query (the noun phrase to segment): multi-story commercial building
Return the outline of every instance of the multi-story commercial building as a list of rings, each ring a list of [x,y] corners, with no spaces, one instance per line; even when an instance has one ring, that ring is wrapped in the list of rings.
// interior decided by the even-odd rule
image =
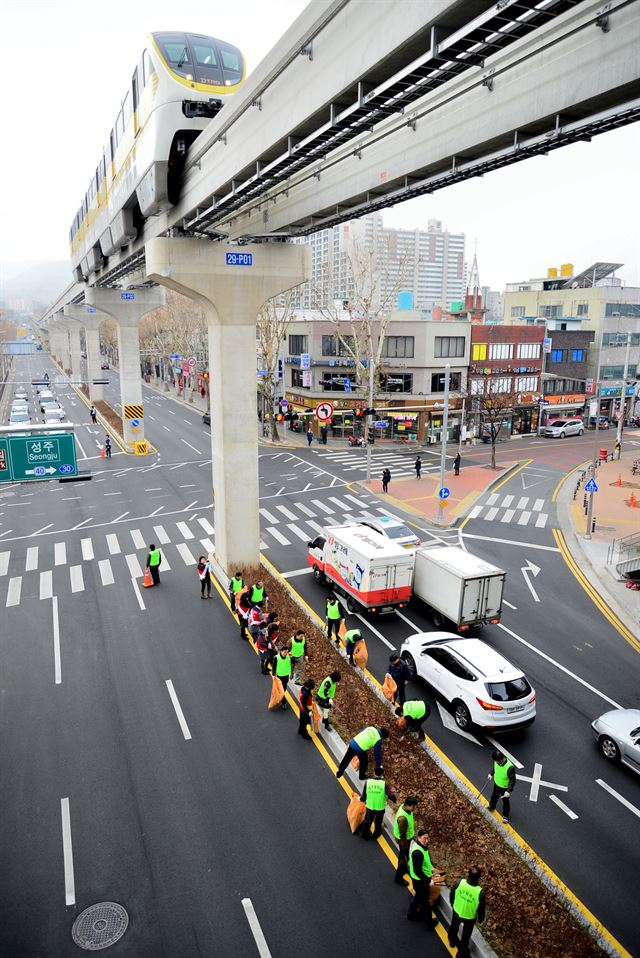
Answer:
[[[374,213],[297,240],[310,246],[312,251],[312,280],[298,293],[298,306],[312,308],[319,295],[327,302],[336,299],[349,300],[353,296],[352,273],[349,267],[349,254],[355,245],[370,253],[375,253],[378,277],[382,289],[400,289],[409,294],[414,308],[423,309],[438,305],[450,309],[453,303],[464,301],[466,285],[465,235],[447,232],[439,220],[429,220],[427,230],[407,230],[386,228],[381,213]]]
[[[469,393],[471,397],[471,411],[481,419],[483,395],[489,393],[503,394],[513,400],[505,406],[503,418],[503,430],[505,434],[537,432],[542,378],[544,325],[528,326],[504,325],[471,325],[471,354],[469,370]]]
[[[544,355],[544,368],[542,394],[548,404],[545,408],[545,423],[557,416],[583,415],[586,398],[586,386],[595,333],[591,330],[563,330],[554,328],[554,321],[549,321],[546,337],[549,342],[549,348]]]

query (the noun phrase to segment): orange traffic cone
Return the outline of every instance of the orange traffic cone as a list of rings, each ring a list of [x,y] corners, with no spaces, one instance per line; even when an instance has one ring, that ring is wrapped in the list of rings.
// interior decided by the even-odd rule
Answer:
[[[619,472],[618,477],[616,483],[616,484],[620,489],[622,486],[621,474]]]
[[[143,587],[148,588],[154,586],[150,573],[148,565],[145,569],[145,574],[143,582]]]
[[[638,506],[637,500],[635,494],[631,492],[629,500],[629,506],[633,508],[637,508]]]

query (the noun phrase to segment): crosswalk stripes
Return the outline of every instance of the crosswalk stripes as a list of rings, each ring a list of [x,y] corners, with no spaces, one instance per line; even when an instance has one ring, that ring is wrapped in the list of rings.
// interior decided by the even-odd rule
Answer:
[[[194,539],[195,537],[193,533],[186,523],[182,522],[177,522],[176,525],[178,529],[186,540]]]
[[[265,508],[260,508],[259,511],[260,515],[262,515],[264,519],[274,525],[278,520],[274,515]]]
[[[114,584],[114,578],[110,560],[106,559],[103,560],[99,560],[98,565],[101,581],[103,586]]]
[[[25,566],[25,571],[33,571],[37,569],[38,563],[38,557],[39,547],[28,547],[27,552]]]
[[[125,560],[129,569],[130,573],[133,578],[141,578],[144,574],[138,558],[136,554],[126,554]]]
[[[296,502],[295,505],[302,513],[311,518],[315,517],[315,513],[307,507],[307,506],[300,502]]]
[[[147,546],[144,538],[141,533],[139,529],[130,530],[130,534],[133,541],[134,546],[138,549],[143,549]]]
[[[292,522],[287,524],[287,528],[296,536],[305,543],[309,541],[309,537],[307,533],[303,530],[295,523]]]
[[[199,517],[197,521],[201,526],[204,531],[209,535],[214,535],[214,528],[211,524],[207,519],[203,517]]]
[[[176,547],[183,560],[186,565],[195,565],[197,561],[190,551],[186,544],[182,543],[178,543]]]
[[[53,587],[52,572],[49,570],[40,573],[39,588],[39,596],[41,600],[51,598],[53,594]]]
[[[320,511],[330,515],[334,511],[328,507],[321,500],[315,499],[311,501]]]
[[[207,552],[207,554],[214,552],[214,543],[208,538],[204,538],[200,540],[200,542]]]
[[[152,527],[158,544],[164,545],[170,542],[170,540],[163,526],[160,525]]]
[[[69,570],[71,589],[73,593],[84,591],[84,580],[82,566],[80,565],[72,565]]]
[[[86,538],[81,540],[81,544],[82,556],[84,560],[88,561],[92,561],[94,558],[93,544],[91,538]]]
[[[276,505],[276,509],[282,513],[286,518],[290,520],[294,520],[298,518],[293,512],[286,507],[282,505]]]
[[[7,593],[6,607],[9,607],[19,605],[20,601],[22,582],[22,576],[14,577],[9,580],[8,592]]]
[[[10,557],[11,553],[9,551],[0,553],[0,576],[6,575],[8,570]]]
[[[502,496],[498,493],[490,493],[484,501],[473,506],[469,513],[469,519],[481,519],[487,521],[498,521],[505,524],[514,523],[521,527],[531,524],[540,529],[545,528],[549,518],[549,512],[544,512],[545,502],[544,498],[533,498],[524,495],[517,498],[513,495],[506,495]]]
[[[271,526],[266,529],[267,532],[283,546],[290,545],[290,541],[278,530],[276,526]]]
[[[61,542],[59,543],[55,543],[54,548],[54,562],[56,566],[66,564],[66,542]]]
[[[113,555],[120,554],[121,550],[117,535],[113,534],[107,534],[106,539],[110,554]]]

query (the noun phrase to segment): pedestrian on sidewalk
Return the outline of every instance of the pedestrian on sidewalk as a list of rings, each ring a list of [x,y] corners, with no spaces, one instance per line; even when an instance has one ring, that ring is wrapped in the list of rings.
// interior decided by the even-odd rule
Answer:
[[[424,734],[422,726],[429,716],[431,712],[430,706],[422,700],[405,701],[402,706],[395,709],[396,716],[405,718],[407,732],[416,736],[420,742],[423,740]]]
[[[398,653],[392,653],[389,658],[389,664],[388,673],[395,682],[397,687],[394,699],[394,704],[403,705],[405,701],[406,693],[406,682],[412,677],[413,673],[409,665],[401,659]]]
[[[510,797],[516,783],[515,766],[500,750],[495,750],[492,754],[494,764],[493,771],[488,774],[488,779],[493,779],[494,786],[489,803],[489,812],[495,811],[498,800],[502,799],[503,816],[502,820],[506,825],[509,821],[510,809]]]
[[[320,430],[321,436],[321,441],[323,445],[327,445],[327,441],[328,427],[325,425],[323,425]]]
[[[382,766],[382,742],[389,737],[389,729],[372,726],[368,726],[349,741],[347,749],[336,772],[336,777],[341,778],[349,763],[355,755],[359,760],[359,777],[362,781],[367,777],[368,759],[368,750],[373,749],[376,766]]]
[[[383,823],[387,800],[396,801],[396,795],[387,785],[384,778],[384,772],[382,766],[376,766],[373,778],[366,780],[360,799],[365,803],[366,809],[364,821],[358,830],[361,837],[366,841],[371,837],[376,841],[382,833]],[[374,826],[371,836],[371,826],[372,822]]]
[[[211,567],[206,556],[200,556],[198,560],[197,570],[201,585],[201,599],[209,599],[211,596],[211,579],[210,575]],[[205,597],[205,589],[207,593]]]
[[[458,477],[460,473],[461,461],[461,456],[459,451],[454,458],[454,475]]]
[[[345,641],[346,653],[350,663],[353,667],[355,665],[354,658],[354,653],[358,644],[362,641],[362,633],[360,629],[353,629],[346,632],[345,637]]]
[[[408,920],[415,920],[422,916],[429,930],[434,930],[438,920],[433,914],[429,898],[429,888],[433,871],[428,849],[429,835],[425,830],[419,830],[417,838],[410,841],[409,854],[409,871],[413,884],[414,895],[408,909],[407,916]]]
[[[315,679],[309,678],[301,687],[299,695],[299,726],[296,733],[306,740],[312,740],[308,730],[310,725],[313,706],[313,690],[315,686]]]
[[[238,595],[244,588],[244,583],[241,571],[237,571],[232,579],[230,580],[229,593],[231,608],[232,613],[236,610],[236,603]]]
[[[418,455],[416,459],[415,464],[416,478],[419,480],[421,476],[422,461],[420,456]]]
[[[338,670],[334,671],[321,682],[316,697],[317,703],[322,712],[322,718],[323,726],[328,730],[332,729],[329,719],[329,710],[333,707],[336,691],[337,683],[341,681],[341,674]]]
[[[410,843],[415,834],[415,827],[414,814],[418,804],[418,798],[408,795],[403,804],[399,806],[394,822],[394,836],[399,845],[398,856],[398,863],[394,879],[395,883],[406,887],[408,883],[404,876],[408,870],[408,859]]]
[[[93,404],[90,409],[90,415],[91,421],[93,424],[97,424],[97,412],[96,408]]]
[[[105,453],[107,458],[111,458],[112,448],[111,438],[108,434],[105,439],[105,445],[104,443]]]
[[[383,493],[388,493],[388,486],[391,480],[391,473],[389,469],[385,468],[382,474],[382,489]]]
[[[307,431],[306,435],[309,448],[312,444],[313,438],[313,433],[310,427]]]
[[[159,569],[161,564],[162,558],[160,550],[156,548],[155,544],[151,543],[149,547],[149,551],[146,562],[146,566],[148,567],[154,586],[160,585]]]
[[[284,647],[279,650],[275,660],[275,668],[272,667],[272,674],[279,678],[282,684],[284,693],[286,693],[289,678],[291,677],[292,667],[291,659],[288,649]],[[287,709],[286,699],[283,697],[281,707],[282,711]]]
[[[257,605],[262,609],[266,601],[266,603],[268,608],[268,598],[262,580],[257,580],[251,587],[249,595],[249,600],[252,606]]]
[[[481,869],[473,865],[469,870],[467,879],[461,878],[455,882],[450,891],[450,902],[452,906],[452,917],[448,937],[449,944],[451,948],[458,946],[457,958],[469,958],[470,953],[469,948],[470,940],[476,921],[483,922],[486,914],[486,901],[484,889],[480,885]],[[458,944],[458,932],[462,925],[462,935]]]
[[[339,633],[341,624],[344,617],[340,603],[335,595],[331,594],[327,599],[326,604],[327,637],[331,640],[332,632],[335,637],[335,644],[339,647],[340,641]]]
[[[620,438],[616,438],[615,445],[615,449],[616,459],[620,461],[621,453],[621,443]]]
[[[298,629],[291,638],[289,644],[289,652],[291,657],[293,681],[299,684],[302,672],[304,662],[308,661],[308,657],[306,647],[306,637],[303,629]]]

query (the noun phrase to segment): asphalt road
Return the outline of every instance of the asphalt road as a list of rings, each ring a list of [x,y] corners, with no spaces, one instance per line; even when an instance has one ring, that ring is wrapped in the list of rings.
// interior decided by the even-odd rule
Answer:
[[[110,463],[98,458],[103,435],[92,431],[80,399],[67,398],[86,461],[95,476],[91,483],[18,486],[0,493],[0,604],[7,608],[5,695],[0,699],[10,768],[19,769],[19,781],[3,781],[2,843],[12,842],[11,866],[0,880],[5,902],[13,902],[2,935],[18,955],[70,954],[69,931],[75,913],[93,901],[120,900],[135,918],[121,945],[133,954],[205,954],[215,934],[250,955],[241,897],[251,896],[274,956],[301,948],[300,933],[308,930],[308,952],[318,954],[328,928],[341,930],[330,942],[335,953],[363,944],[362,925],[377,954],[388,946],[415,947],[416,940],[398,920],[405,898],[388,886],[389,864],[375,851],[362,880],[362,855],[344,828],[344,796],[315,752],[301,759],[291,717],[266,712],[267,690],[220,603],[198,601],[194,559],[212,545],[209,433],[199,414],[144,387],[146,434],[160,452],[141,461],[115,453]],[[556,547],[553,490],[563,472],[591,454],[592,436],[559,442],[530,439],[508,444],[508,457],[535,460],[486,497],[461,531],[424,533],[463,545],[508,570],[504,627],[486,628],[483,637],[524,669],[537,691],[538,719],[532,728],[499,738],[528,778],[542,777],[536,801],[529,781],[520,781],[512,804],[512,826],[631,953],[637,950],[633,845],[640,806],[640,782],[633,773],[607,764],[592,742],[590,721],[612,705],[637,706],[637,654],[606,621],[572,576]],[[262,550],[314,609],[322,613],[326,592],[306,572],[306,541],[325,524],[385,508],[378,498],[345,485],[362,476],[359,460],[344,457],[344,446],[281,451],[260,448]],[[414,689],[434,706],[428,734],[478,788],[485,782],[493,744],[482,735],[463,737],[425,685]],[[382,680],[390,653],[410,632],[433,629],[427,608],[413,604],[405,616],[348,620],[366,631],[370,671]],[[70,797],[77,891],[76,907],[65,907],[59,799]],[[159,591],[142,593],[136,583],[151,538],[160,544],[171,567]],[[194,739],[183,740],[165,681],[173,682]],[[52,619],[55,594],[60,625],[62,682],[56,686]],[[25,378],[40,374],[47,360],[40,354],[23,359]],[[392,456],[396,476],[413,462],[394,451],[375,450],[379,461]],[[111,371],[107,398],[117,401],[117,376]],[[24,903],[31,901],[37,918],[24,923]],[[480,462],[490,451],[478,446],[472,457]],[[632,806],[623,805],[599,780]]]

